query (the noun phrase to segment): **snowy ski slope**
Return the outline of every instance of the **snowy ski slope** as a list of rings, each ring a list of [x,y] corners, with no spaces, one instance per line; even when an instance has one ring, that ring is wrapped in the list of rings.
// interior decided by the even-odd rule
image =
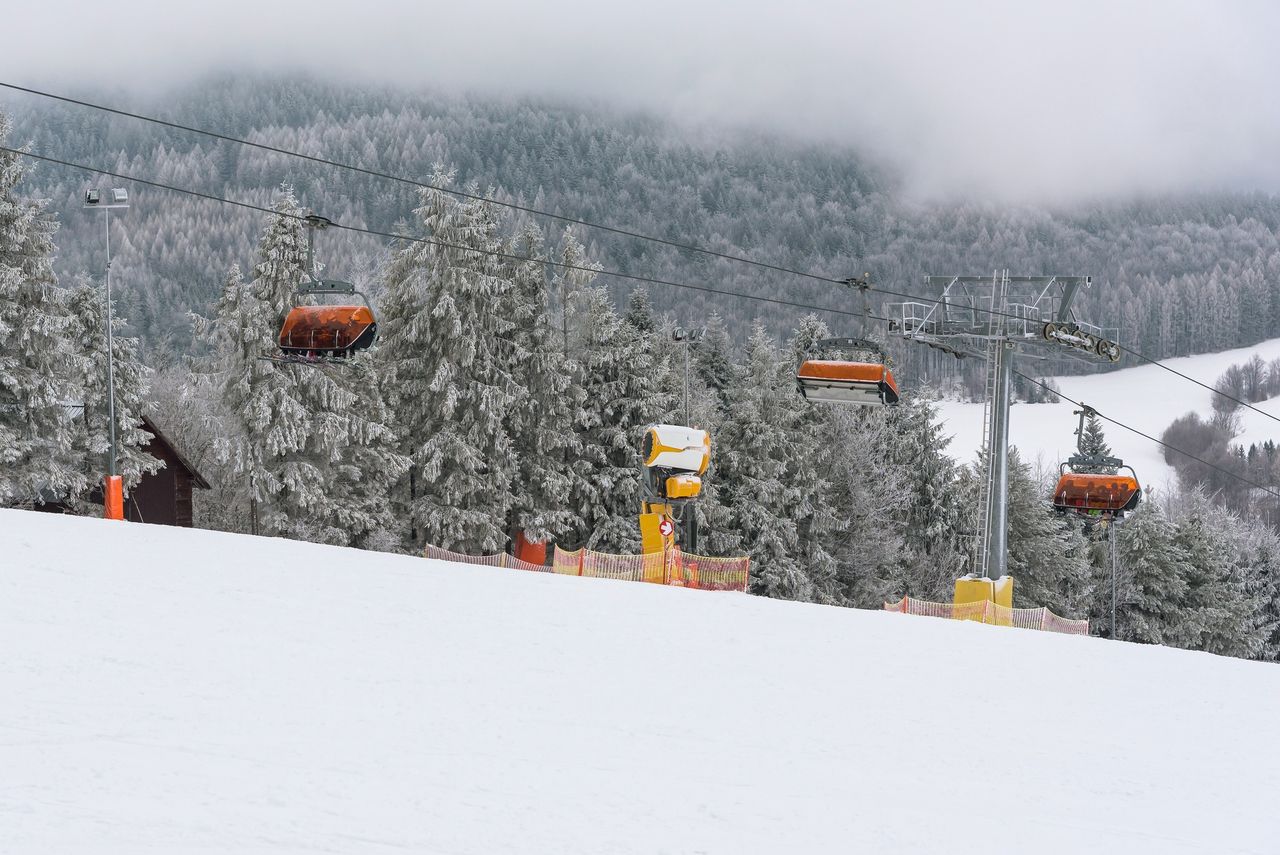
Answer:
[[[1053,378],[1063,393],[1158,439],[1171,422],[1192,410],[1209,419],[1213,393],[1153,365],[1141,363],[1126,353],[1123,364],[1136,366],[1111,373]],[[1057,404],[1014,404],[1010,413],[1010,438],[1030,464],[1038,461],[1056,471],[1058,463],[1075,452],[1075,406],[1064,401]],[[1175,482],[1172,468],[1164,462],[1163,448],[1115,425],[1104,423],[1108,441],[1115,453],[1134,467],[1142,484],[1157,486]],[[1230,365],[1245,363],[1255,352],[1265,363],[1280,357],[1280,339],[1272,339],[1247,348],[1162,361],[1166,364],[1212,387]],[[975,459],[982,439],[982,403],[939,402],[940,415],[946,423],[946,432],[954,437],[949,449],[953,457],[966,463]],[[1235,441],[1247,446],[1252,442],[1280,441],[1280,424],[1258,413],[1239,408],[1242,433]],[[1280,418],[1280,398],[1253,405]],[[1015,365],[1018,370],[1035,377],[1035,361],[1023,359]]]
[[[259,538],[0,510],[0,851],[7,853],[640,853],[1252,853],[1272,855],[1280,838],[1280,741],[1280,667],[1078,637],[644,585],[440,563]]]

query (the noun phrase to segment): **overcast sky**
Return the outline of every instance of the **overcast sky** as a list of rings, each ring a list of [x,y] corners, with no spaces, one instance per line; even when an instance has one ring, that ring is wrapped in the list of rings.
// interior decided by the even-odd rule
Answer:
[[[855,2],[702,2],[574,0],[455,2],[220,0],[197,5],[175,0],[50,0],[9,12],[0,39],[0,79],[40,88],[103,82],[151,90],[216,69],[297,69],[460,91],[588,97],[624,108],[650,109],[700,123],[761,126],[813,141],[843,140],[894,159],[919,194],[1045,201],[1215,188],[1280,190],[1280,1],[1164,0],[1121,2],[1002,0]]]

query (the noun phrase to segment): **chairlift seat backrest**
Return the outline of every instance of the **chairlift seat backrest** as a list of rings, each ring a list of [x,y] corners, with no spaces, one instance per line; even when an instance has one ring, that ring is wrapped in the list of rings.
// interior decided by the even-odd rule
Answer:
[[[1086,514],[1096,514],[1117,515],[1131,510],[1138,504],[1141,494],[1140,486],[1135,476],[1113,473],[1095,473],[1063,472],[1055,488],[1053,502],[1056,509]]]
[[[280,332],[279,347],[286,353],[324,354],[330,356],[345,356],[370,346],[376,335],[376,324],[371,309],[365,305],[347,306],[296,306],[288,314]]]
[[[804,397],[810,401],[870,405],[894,404],[899,401],[898,387],[890,369],[884,363],[811,359],[804,362],[797,373],[797,382]]]

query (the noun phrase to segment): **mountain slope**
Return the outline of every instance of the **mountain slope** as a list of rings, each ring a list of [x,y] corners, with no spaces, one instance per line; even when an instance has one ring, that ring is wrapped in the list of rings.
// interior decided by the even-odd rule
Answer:
[[[1110,373],[1052,378],[1065,395],[1094,407],[1097,411],[1158,439],[1174,420],[1193,410],[1207,421],[1211,416],[1214,393],[1153,365],[1138,364],[1136,359],[1126,356],[1125,364],[1135,366]],[[1057,404],[1013,404],[1010,415],[1010,438],[1028,462],[1040,462],[1051,469],[1075,452],[1076,406],[1064,400]],[[1118,426],[1105,423],[1107,440],[1114,453],[1134,467],[1142,483],[1157,486],[1176,483],[1173,469],[1164,460],[1164,448]],[[1271,339],[1253,346],[1215,353],[1164,360],[1164,364],[1211,387],[1230,366],[1245,363],[1255,354],[1266,362],[1280,358],[1280,339]],[[981,445],[983,404],[943,401],[938,403],[939,413],[953,439],[948,451],[960,461],[972,461]],[[1280,442],[1280,423],[1260,413],[1242,408],[1238,410],[1241,432],[1234,441],[1246,447],[1272,439]],[[1280,418],[1280,398],[1253,405],[1258,409]],[[1015,367],[1030,375],[1035,365],[1025,360]]]
[[[183,851],[502,852],[985,852],[1000,851],[1168,853],[1270,853],[1280,826],[1271,800],[1280,787],[1280,751],[1269,734],[1280,711],[1280,671],[1273,666],[1169,649],[653,586],[454,565],[261,538],[0,510],[5,557],[0,574],[0,769],[0,816],[6,853]]]

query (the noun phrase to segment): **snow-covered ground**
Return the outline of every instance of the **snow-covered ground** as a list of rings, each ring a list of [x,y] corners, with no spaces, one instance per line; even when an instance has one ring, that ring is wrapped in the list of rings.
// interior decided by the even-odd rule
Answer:
[[[267,539],[0,510],[0,850],[6,853],[365,852],[463,853],[856,852],[895,853],[1274,853],[1280,836],[1280,742],[1280,667],[1077,637],[643,585],[456,565]]]
[[[1192,410],[1209,419],[1213,393],[1154,365],[1140,363],[1126,353],[1125,362],[1136,366],[1104,374],[1052,378],[1064,394],[1158,439],[1171,422]],[[1057,404],[1014,404],[1010,414],[1010,438],[1030,464],[1038,461],[1052,469],[1074,452],[1076,417],[1072,415],[1075,406],[1064,401]],[[1104,422],[1107,439],[1115,454],[1133,466],[1142,483],[1158,487],[1174,481],[1173,469],[1165,463],[1162,447],[1115,425]],[[1245,363],[1255,353],[1266,362],[1280,357],[1280,339],[1272,339],[1248,348],[1162,361],[1171,367],[1212,387],[1231,365]],[[941,401],[938,409],[953,440],[948,451],[964,463],[975,459],[982,437],[982,404]],[[1280,442],[1280,424],[1258,413],[1240,407],[1241,434],[1235,441],[1246,445],[1271,439]],[[1280,416],[1280,398],[1253,405],[1272,415]],[[1015,365],[1018,370],[1035,377],[1035,361],[1023,360]]]

